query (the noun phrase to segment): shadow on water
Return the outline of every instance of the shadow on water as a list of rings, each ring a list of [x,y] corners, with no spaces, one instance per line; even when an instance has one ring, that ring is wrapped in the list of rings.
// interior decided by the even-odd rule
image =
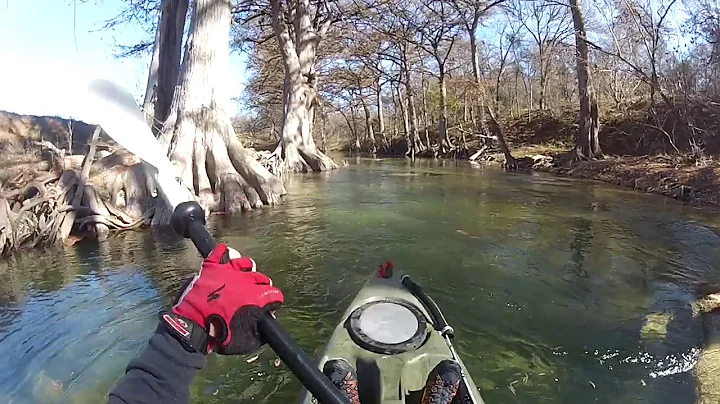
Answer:
[[[283,205],[235,218],[214,215],[211,228],[217,237],[252,257],[287,295],[280,320],[309,354],[320,351],[350,300],[366,280],[372,268],[389,259],[401,270],[409,272],[434,296],[457,331],[457,346],[487,402],[668,402],[694,402],[694,382],[688,370],[694,362],[702,333],[690,310],[697,283],[717,283],[718,235],[704,212],[666,200],[572,179],[502,172],[486,167],[472,167],[462,162],[357,159],[348,167],[334,172],[288,177],[289,197]],[[154,327],[156,312],[173,297],[182,280],[197,270],[200,260],[192,246],[166,230],[120,233],[104,244],[89,243],[62,251],[34,252],[0,264],[0,394],[0,402],[27,403],[48,402],[93,403],[102,401],[127,364],[143,347]],[[295,400],[300,385],[284,367],[274,368],[274,354],[266,348],[259,355],[241,358],[213,356],[191,387],[194,402],[208,403],[250,400],[266,403],[287,403]],[[656,318],[667,319],[661,326],[649,327]]]

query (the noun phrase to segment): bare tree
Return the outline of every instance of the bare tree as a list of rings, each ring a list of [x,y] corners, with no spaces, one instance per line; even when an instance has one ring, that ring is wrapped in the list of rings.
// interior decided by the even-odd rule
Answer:
[[[546,98],[548,78],[551,69],[554,56],[559,44],[572,33],[572,28],[567,19],[568,10],[567,6],[552,0],[516,0],[511,3],[511,11],[513,15],[525,30],[537,48],[537,69],[539,77],[539,108],[542,110],[546,109]]]
[[[605,16],[604,21],[612,40],[610,49],[593,42],[587,41],[594,49],[622,61],[639,78],[649,86],[651,103],[655,103],[655,97],[658,93],[669,106],[672,101],[662,86],[658,70],[659,54],[664,44],[662,35],[670,12],[678,0],[657,0],[621,0],[616,14],[610,17]],[[629,41],[621,41],[621,37],[626,37]]]
[[[170,157],[179,168],[180,177],[186,185],[194,191],[202,205],[209,211],[220,209],[229,212],[251,209],[265,204],[270,205],[277,203],[285,191],[282,182],[259,163],[243,148],[236,136],[228,113],[230,97],[226,89],[229,76],[229,38],[231,1],[227,0],[195,0],[190,27],[190,36],[169,116],[164,128],[164,138],[171,148]]]
[[[408,129],[405,133],[407,138],[407,149],[406,156],[413,158],[419,153],[426,150],[427,146],[423,144],[419,137],[415,90],[413,86],[412,73],[414,69],[416,50],[416,33],[417,21],[416,8],[410,3],[404,3],[398,0],[391,2],[387,2],[377,8],[374,16],[373,29],[380,34],[385,36],[386,40],[379,52],[385,60],[395,65],[397,72],[394,79],[404,87],[404,94],[407,100],[407,106],[403,114],[407,114]]]
[[[602,158],[603,156],[598,139],[599,127],[599,117],[598,106],[594,91],[589,64],[589,54],[585,24],[581,7],[578,0],[569,0],[574,24],[576,43],[576,61],[578,81],[578,89],[580,101],[579,120],[579,125],[574,152],[574,160],[582,160]]]
[[[498,70],[495,82],[495,110],[499,108],[501,90],[500,86],[506,69],[508,60],[519,38],[520,25],[512,23],[511,19],[506,17],[498,38]]]
[[[473,80],[480,95],[481,108],[480,106],[481,115],[479,120],[482,126],[487,117],[489,130],[497,139],[501,150],[506,158],[505,167],[512,169],[517,168],[517,164],[506,143],[501,129],[494,112],[488,103],[478,61],[478,52],[476,38],[478,27],[481,20],[491,8],[504,3],[506,0],[497,0],[488,4],[486,0],[454,0],[454,4],[466,29],[471,44],[470,49],[470,53],[473,70]]]
[[[333,22],[334,16],[325,2],[317,3],[313,11],[309,0],[289,0],[285,3],[281,0],[270,0],[272,15],[272,26],[279,45],[285,70],[284,105],[282,137],[280,144],[285,169],[289,171],[321,171],[338,167],[332,160],[317,149],[312,134],[312,125],[317,104],[317,77],[315,69],[317,60],[317,51],[321,41]]]
[[[436,75],[440,89],[440,114],[438,124],[438,136],[441,152],[444,153],[453,146],[448,135],[447,87],[446,80],[448,73],[448,59],[458,36],[461,20],[452,7],[443,1],[430,1],[423,4],[422,12],[424,17],[419,26],[418,31],[420,35],[419,46],[431,56],[437,70]]]

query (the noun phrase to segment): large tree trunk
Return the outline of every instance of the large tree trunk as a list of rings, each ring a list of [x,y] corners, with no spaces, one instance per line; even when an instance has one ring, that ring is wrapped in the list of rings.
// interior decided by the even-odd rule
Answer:
[[[541,111],[546,109],[546,92],[548,72],[546,71],[547,67],[543,67],[544,65],[542,58],[542,54],[541,53],[540,68],[540,88],[539,99],[538,104],[539,102],[539,108]]]
[[[162,2],[161,14],[159,19],[149,72],[145,96],[143,105],[148,122],[157,130],[162,123],[166,120],[169,114],[175,88],[179,77],[182,51],[182,41],[188,6],[188,0],[167,0]]]
[[[158,19],[158,26],[156,30],[155,40],[153,46],[153,53],[151,58],[143,103],[143,109],[146,121],[154,128],[154,111],[158,82],[160,51],[160,47],[161,29],[164,15],[162,11]]]
[[[385,127],[384,110],[382,96],[382,87],[380,83],[380,78],[378,78],[376,92],[376,101],[378,112],[378,118],[379,132],[382,143],[381,148],[386,151],[389,147],[389,144],[387,139],[387,135],[385,132],[386,128]]]
[[[422,144],[419,136],[418,129],[417,111],[415,104],[415,100],[409,80],[405,82],[406,89],[406,94],[408,103],[407,107],[410,127],[410,144],[409,157],[414,158],[417,153],[423,151]]]
[[[180,177],[185,185],[192,189],[206,211],[219,210],[231,213],[277,203],[285,191],[281,181],[256,161],[241,145],[235,134],[228,114],[230,95],[227,91],[230,64],[229,59],[230,0],[196,0],[190,27],[190,36],[176,92],[171,108],[171,114],[166,123],[166,139],[173,138],[171,160],[178,166]]]
[[[312,121],[317,100],[315,63],[317,48],[330,23],[329,19],[322,27],[314,28],[310,13],[310,0],[298,0],[292,3],[296,7],[292,10],[293,20],[292,31],[286,24],[280,0],[271,0],[272,25],[280,47],[285,72],[286,92],[284,99],[284,108],[282,134],[280,145],[284,170],[295,172],[321,171],[338,167],[331,159],[317,149],[312,134]]]
[[[452,147],[447,130],[447,92],[444,68],[445,67],[441,66],[439,75],[440,95],[440,100],[441,108],[438,126],[438,135],[439,143],[441,143],[441,149],[444,153]]]
[[[578,80],[578,86],[580,102],[579,121],[579,127],[576,140],[574,160],[598,159],[603,157],[598,138],[599,128],[599,117],[597,101],[595,97],[589,66],[589,52],[586,40],[586,33],[582,10],[579,4],[579,0],[570,0],[572,14],[575,31],[576,45],[576,61]]]
[[[360,134],[358,130],[357,119],[356,107],[354,103],[350,107],[351,116],[352,120],[352,129],[354,136],[354,146],[355,152],[359,154],[361,151],[361,145]]]
[[[360,90],[360,99],[364,113],[366,129],[366,135],[368,139],[369,143],[369,151],[371,156],[375,157],[377,153],[377,149],[376,145],[374,129],[371,122],[371,116],[370,111],[362,93],[362,87]]]
[[[384,112],[382,96],[382,88],[380,84],[380,79],[378,79],[377,85],[376,96],[377,94],[376,102],[377,102],[379,133],[385,138],[385,127]]]
[[[429,125],[430,125],[428,117],[427,92],[427,82],[425,81],[424,76],[421,78],[422,92],[422,110],[423,130],[425,141],[428,148],[431,146],[429,131]]]
[[[390,87],[392,99],[393,107],[392,124],[392,128],[391,141],[398,138],[399,133],[398,126],[398,120],[400,115],[399,113],[398,98],[396,95],[396,90],[392,83]],[[394,150],[393,153],[394,155]]]
[[[467,27],[469,32],[468,32],[470,39],[470,43],[471,63],[474,74],[475,81],[479,83],[480,76],[480,72],[478,63],[477,46],[476,39],[477,24]]]
[[[406,108],[406,102],[403,98],[399,86],[396,87],[397,97],[397,102],[400,106],[401,111],[403,119],[403,129],[407,144],[407,148],[406,155],[409,155],[412,151],[412,145],[411,147],[412,140],[410,131],[410,127],[408,113],[408,108]]]

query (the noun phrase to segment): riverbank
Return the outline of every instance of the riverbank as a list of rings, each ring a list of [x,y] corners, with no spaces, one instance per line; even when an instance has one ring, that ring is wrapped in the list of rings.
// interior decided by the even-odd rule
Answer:
[[[687,121],[696,123],[694,134],[690,134],[669,118],[664,121],[662,129],[647,123],[651,118],[644,106],[636,106],[636,109],[613,113],[607,112],[601,127],[599,139],[605,156],[603,160],[587,161],[570,164],[577,124],[574,119],[576,114],[570,112],[562,114],[537,113],[527,116],[503,119],[501,123],[508,145],[520,168],[606,182],[642,192],[656,193],[696,205],[720,207],[720,144],[714,135],[718,130],[717,111],[705,105],[689,105],[685,107]],[[504,164],[506,158],[497,149],[482,155],[480,159],[491,164]],[[473,145],[475,150],[480,149],[480,145]],[[666,111],[659,111],[671,116]]]
[[[512,149],[513,154],[521,163],[521,168],[585,179],[595,180],[618,185],[638,191],[659,194],[697,205],[720,207],[720,161],[709,156],[701,163],[692,162],[683,157],[673,157],[665,155],[647,156],[618,156],[608,155],[602,160],[580,162],[567,167],[561,164],[569,150],[562,150],[555,147],[545,148],[538,146],[525,146]],[[504,156],[500,153],[491,153],[483,163],[497,165],[504,165]]]

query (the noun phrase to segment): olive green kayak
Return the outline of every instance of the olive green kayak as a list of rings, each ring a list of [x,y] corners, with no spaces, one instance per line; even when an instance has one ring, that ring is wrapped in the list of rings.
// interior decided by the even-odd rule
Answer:
[[[411,280],[391,268],[386,271],[382,267],[363,287],[348,308],[333,333],[319,361],[320,370],[327,360],[342,358],[351,364],[357,372],[359,396],[362,404],[393,404],[420,403],[428,375],[434,367],[444,360],[453,359],[460,364],[463,374],[462,382],[473,397],[468,403],[483,403],[478,390],[451,344],[452,328],[448,326],[434,302]],[[318,403],[307,390],[303,390],[300,404]]]

